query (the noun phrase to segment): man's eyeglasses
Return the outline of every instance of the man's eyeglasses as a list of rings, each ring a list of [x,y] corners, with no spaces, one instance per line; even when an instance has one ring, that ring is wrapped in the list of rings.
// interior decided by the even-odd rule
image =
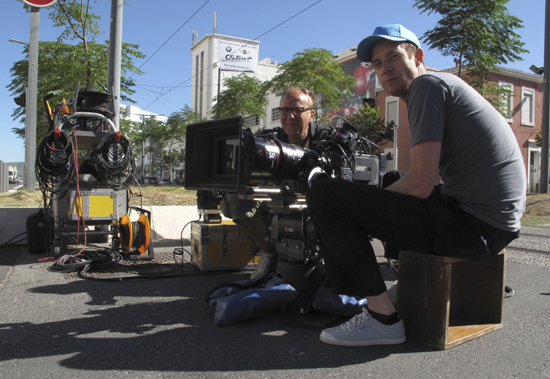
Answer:
[[[292,108],[286,107],[279,107],[278,109],[280,113],[280,114],[285,115],[285,116],[290,114],[291,113],[295,115],[299,115],[308,110],[310,110],[313,108],[297,107]]]

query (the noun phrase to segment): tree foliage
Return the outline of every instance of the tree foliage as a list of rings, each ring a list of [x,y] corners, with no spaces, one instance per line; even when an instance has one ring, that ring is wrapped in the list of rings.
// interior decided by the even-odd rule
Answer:
[[[256,78],[247,75],[245,73],[224,79],[224,86],[227,88],[216,97],[217,101],[213,108],[212,118],[215,119],[240,115],[244,117],[247,116],[261,116],[265,115],[265,107],[268,103],[266,89],[266,85]]]
[[[50,17],[56,27],[64,28],[57,41],[39,41],[38,57],[37,120],[37,141],[41,140],[46,130],[46,125],[42,122],[45,110],[42,100],[47,94],[55,92],[57,96],[51,100],[60,103],[63,98],[69,99],[75,95],[77,88],[83,89],[86,85],[99,83],[107,84],[109,52],[108,42],[101,44],[96,41],[101,32],[97,23],[100,17],[92,14],[90,6],[84,6],[83,0],[58,0],[54,6],[48,8]],[[133,81],[126,75],[142,73],[133,64],[133,59],[145,57],[139,51],[138,45],[123,42],[122,46],[121,99],[128,102],[133,102],[129,96],[136,92],[132,89]],[[10,70],[12,79],[11,83],[7,86],[14,96],[23,93],[27,85],[28,71],[28,46],[25,51],[26,55],[24,59],[14,63]],[[24,123],[24,109],[15,108],[12,117]],[[13,132],[22,138],[24,134],[24,128],[12,128]],[[66,43],[76,41],[75,44]]]
[[[302,52],[296,53],[293,57],[293,59],[281,64],[278,75],[273,78],[270,83],[271,90],[280,96],[289,86],[301,86],[309,89],[319,96],[319,107],[322,112],[338,108],[342,99],[350,94],[355,84],[355,80],[352,76],[345,73],[340,63],[335,60],[333,54],[326,49],[308,48]]]
[[[454,56],[458,67],[458,76],[463,76],[463,68],[466,68],[469,83],[485,96],[497,100],[502,97],[498,94],[499,88],[483,88],[489,80],[489,74],[491,70],[498,71],[497,65],[522,60],[521,54],[527,52],[519,34],[514,31],[523,27],[522,20],[510,14],[505,6],[510,0],[452,0],[448,1],[430,0],[418,0],[414,5],[421,13],[438,14],[442,16],[435,27],[424,34],[421,39],[425,43],[431,48],[440,51],[443,56]]]
[[[375,108],[363,103],[354,114],[349,117],[348,122],[358,130],[361,135],[378,145],[381,145],[393,138],[393,131],[395,124],[393,121],[387,122],[382,118],[379,106]]]
[[[172,171],[183,163],[185,159],[185,139],[187,126],[197,122],[203,121],[200,115],[186,105],[180,110],[171,114],[165,122],[160,120],[155,116],[149,117],[143,116],[141,122],[130,121],[126,116],[123,110],[120,122],[120,130],[129,140],[135,151],[135,156],[149,155],[151,159],[151,169],[152,175],[168,170]],[[137,166],[142,166],[143,162],[139,161]]]

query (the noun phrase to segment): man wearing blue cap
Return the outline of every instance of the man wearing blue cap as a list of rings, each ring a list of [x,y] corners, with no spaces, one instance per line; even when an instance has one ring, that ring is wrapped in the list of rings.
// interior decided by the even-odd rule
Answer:
[[[496,255],[519,234],[521,216],[525,208],[526,176],[523,160],[518,144],[506,120],[482,96],[456,76],[448,73],[427,72],[424,62],[424,53],[415,34],[401,25],[393,24],[378,27],[357,46],[358,60],[372,63],[381,86],[389,95],[398,97],[406,103],[411,133],[411,159],[409,172],[386,189],[344,181],[324,180],[315,182],[307,194],[308,209],[323,247],[322,253],[329,282],[335,292],[367,297],[368,307],[344,324],[323,331],[320,337],[322,342],[345,346],[361,346],[402,343],[406,340],[404,326],[387,292],[370,240],[370,235],[398,249],[477,260]],[[439,177],[443,183],[439,191],[434,191]]]

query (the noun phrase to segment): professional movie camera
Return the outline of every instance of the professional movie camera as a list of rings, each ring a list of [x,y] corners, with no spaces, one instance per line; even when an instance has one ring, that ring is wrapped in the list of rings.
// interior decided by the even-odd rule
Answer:
[[[270,242],[279,255],[278,273],[291,284],[304,287],[298,292],[307,292],[323,270],[312,270],[321,263],[320,246],[307,212],[305,195],[313,181],[330,179],[354,181],[370,185],[378,185],[386,167],[386,157],[377,146],[359,135],[356,129],[343,118],[338,116],[331,119],[331,129],[323,139],[311,142],[309,147],[305,148],[280,141],[274,132],[255,135],[248,129],[244,129],[241,116],[192,124],[187,127],[186,156],[186,173],[185,188],[212,191],[216,193],[238,193],[240,198],[266,201],[273,216],[270,227]],[[310,277],[305,281],[291,279],[304,275]],[[317,275],[304,274],[315,271]]]

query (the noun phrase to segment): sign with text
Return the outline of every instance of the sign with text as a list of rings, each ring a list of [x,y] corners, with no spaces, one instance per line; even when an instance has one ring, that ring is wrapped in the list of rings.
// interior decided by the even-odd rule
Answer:
[[[259,46],[257,45],[247,44],[240,42],[224,40],[218,40],[218,63],[221,70],[235,71],[248,72],[252,72],[256,73],[257,69],[259,53]]]

